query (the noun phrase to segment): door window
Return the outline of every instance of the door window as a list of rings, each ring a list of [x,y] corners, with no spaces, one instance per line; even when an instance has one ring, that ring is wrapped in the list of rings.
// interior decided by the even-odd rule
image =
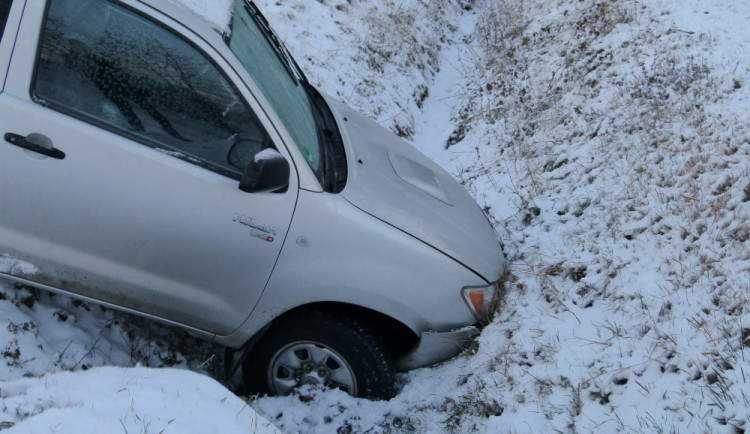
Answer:
[[[12,2],[12,0],[0,0],[0,42],[2,38]]]
[[[211,60],[188,41],[136,12],[107,1],[87,0],[52,0],[44,27],[32,94],[37,102],[132,138],[150,146],[164,150],[175,156],[237,179],[257,153],[271,145],[268,135],[230,81]]]

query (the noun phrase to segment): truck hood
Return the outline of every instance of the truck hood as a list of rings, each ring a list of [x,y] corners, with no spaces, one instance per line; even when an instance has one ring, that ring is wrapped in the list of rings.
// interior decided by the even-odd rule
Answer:
[[[327,98],[328,102],[335,116],[343,138],[347,155],[348,179],[341,196],[361,210],[409,234],[458,261],[489,282],[496,281],[504,267],[504,256],[496,234],[482,211],[473,199],[453,177],[410,145],[387,130],[341,103]]]

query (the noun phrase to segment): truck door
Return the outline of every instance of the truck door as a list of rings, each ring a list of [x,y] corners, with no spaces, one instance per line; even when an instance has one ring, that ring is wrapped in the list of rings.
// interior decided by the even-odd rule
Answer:
[[[142,5],[139,11],[114,2],[86,0],[50,0],[48,9],[41,0],[29,0],[18,37],[24,47],[16,47],[0,102],[0,253],[33,264],[38,271],[15,270],[16,276],[65,291],[212,333],[227,335],[237,328],[252,310],[265,286],[283,244],[297,198],[297,178],[293,169],[284,192],[250,194],[238,190],[238,181],[249,160],[259,151],[274,147],[289,160],[269,124],[249,92],[209,45],[184,29],[167,27],[170,21]]]

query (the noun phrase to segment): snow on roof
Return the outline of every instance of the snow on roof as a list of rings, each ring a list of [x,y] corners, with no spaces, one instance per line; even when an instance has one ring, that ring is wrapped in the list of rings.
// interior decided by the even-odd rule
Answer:
[[[200,0],[168,0],[171,2],[187,8],[198,16],[202,18],[214,27],[222,31],[229,31],[229,24],[231,19],[233,8],[233,4],[232,0],[214,0],[210,1]]]

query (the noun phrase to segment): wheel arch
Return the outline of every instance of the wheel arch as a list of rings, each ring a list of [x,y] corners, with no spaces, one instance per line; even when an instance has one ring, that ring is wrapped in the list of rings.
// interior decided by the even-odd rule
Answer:
[[[339,302],[316,302],[297,307],[285,312],[274,320],[272,327],[278,322],[282,322],[302,313],[315,313],[321,315],[327,315],[349,320],[355,322],[364,327],[381,338],[383,343],[395,359],[406,353],[417,344],[419,337],[412,329],[399,321],[383,313],[357,305]]]
[[[225,357],[225,381],[233,390],[242,388],[241,367],[247,357],[259,341],[271,330],[282,325],[296,317],[303,314],[314,314],[331,316],[352,321],[365,328],[379,337],[386,348],[395,360],[407,353],[419,342],[418,334],[401,322],[383,313],[357,305],[340,302],[315,302],[295,307],[281,314],[260,330],[238,349],[227,348],[227,353]]]

